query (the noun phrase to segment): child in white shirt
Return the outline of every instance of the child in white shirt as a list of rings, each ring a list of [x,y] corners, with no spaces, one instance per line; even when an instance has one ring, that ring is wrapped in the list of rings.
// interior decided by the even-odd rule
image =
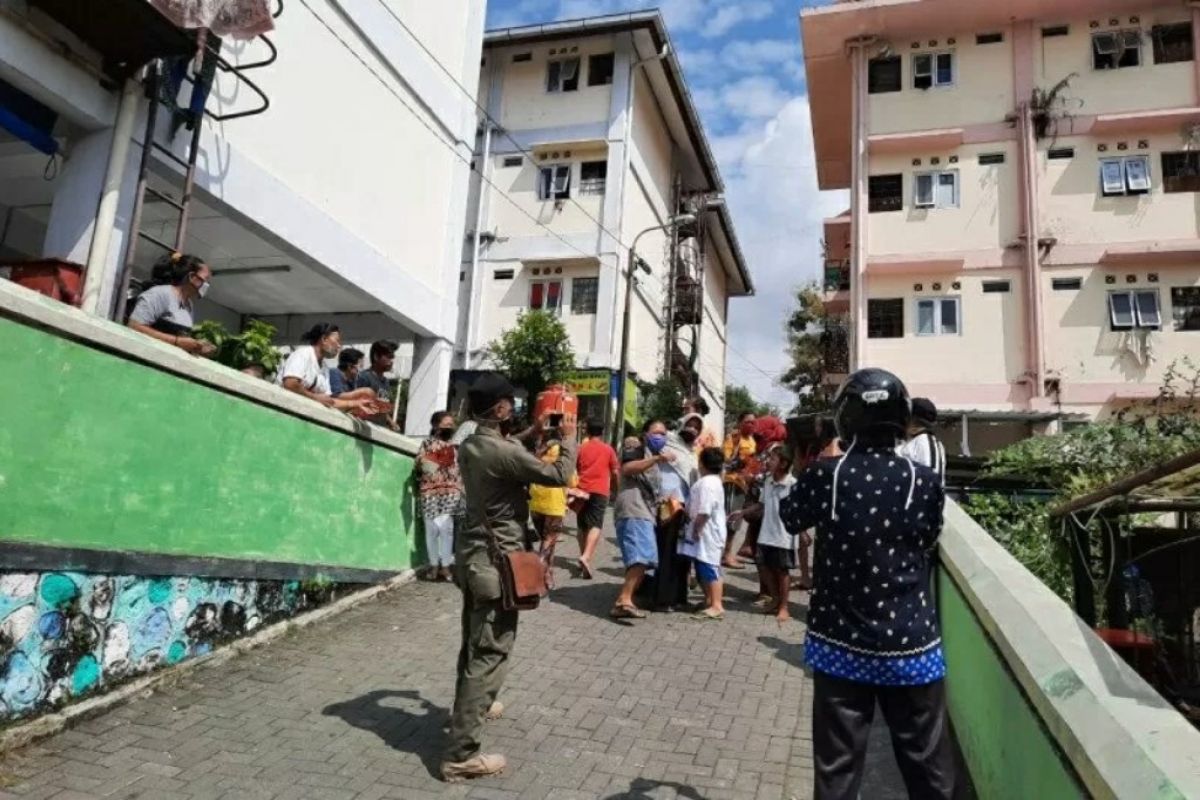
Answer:
[[[720,565],[727,534],[725,503],[721,474],[725,459],[721,448],[704,448],[699,457],[701,478],[691,487],[686,508],[688,519],[686,532],[679,544],[679,553],[692,559],[698,579],[704,589],[706,607],[693,615],[693,619],[704,621],[723,619],[723,585]]]

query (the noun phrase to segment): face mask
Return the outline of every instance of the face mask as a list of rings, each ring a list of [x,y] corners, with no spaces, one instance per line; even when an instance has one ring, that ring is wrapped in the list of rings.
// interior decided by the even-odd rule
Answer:
[[[651,453],[657,455],[664,449],[668,438],[663,434],[651,434],[646,437],[646,445]]]
[[[498,421],[498,429],[501,435],[506,437],[510,435],[514,428],[515,422],[512,416]]]
[[[437,437],[444,441],[448,441],[454,437],[455,430],[451,428],[439,428],[436,433]]]
[[[204,281],[197,290],[198,296],[203,299],[208,293],[212,283],[208,281]]]
[[[693,444],[698,439],[698,433],[692,429],[688,428],[684,428],[679,433],[681,440],[685,443],[689,445]]]
[[[744,436],[748,436],[752,434],[754,429],[753,423],[744,423],[739,426],[739,432]]]

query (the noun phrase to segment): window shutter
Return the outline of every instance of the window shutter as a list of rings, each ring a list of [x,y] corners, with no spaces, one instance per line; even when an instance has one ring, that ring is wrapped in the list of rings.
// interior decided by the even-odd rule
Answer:
[[[957,334],[959,331],[958,308],[958,300],[955,298],[948,298],[941,301],[940,313],[940,332],[944,334]]]
[[[531,286],[530,300],[529,307],[534,310],[542,310],[544,302],[544,291],[545,285],[541,282],[533,282]]]
[[[919,208],[928,208],[934,206],[934,176],[929,173],[915,175],[915,186],[914,205]]]
[[[917,306],[918,317],[917,322],[917,333],[920,335],[933,335],[935,332],[935,308],[934,301],[930,300],[919,300]]]
[[[1136,299],[1136,313],[1138,326],[1148,328],[1159,328],[1161,324],[1161,315],[1159,305],[1159,294],[1157,290],[1142,290],[1135,293]]]
[[[1113,330],[1128,330],[1134,326],[1134,316],[1132,296],[1127,292],[1111,292],[1109,296],[1110,319]]]
[[[944,172],[937,175],[935,203],[938,208],[949,208],[958,206],[957,191],[957,174],[953,172]]]
[[[1126,185],[1130,192],[1148,192],[1151,187],[1147,157],[1127,157],[1124,162]]]
[[[1125,191],[1123,163],[1121,159],[1107,159],[1101,161],[1101,172],[1102,190],[1105,195],[1122,195]]]

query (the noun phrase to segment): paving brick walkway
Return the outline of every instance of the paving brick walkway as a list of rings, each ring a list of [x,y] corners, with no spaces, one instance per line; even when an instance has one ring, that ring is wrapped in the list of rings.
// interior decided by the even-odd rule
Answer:
[[[587,798],[781,800],[811,796],[810,684],[801,665],[802,622],[779,628],[773,619],[751,613],[749,571],[731,580],[729,613],[722,623],[697,623],[680,614],[663,614],[625,625],[607,619],[619,571],[610,541],[597,579],[589,583],[562,576],[552,603],[523,617],[510,679],[502,698],[509,709],[504,719],[488,725],[487,748],[509,756],[509,771],[501,778],[448,787],[433,778],[452,695],[458,638],[458,593],[449,584],[412,584],[222,665],[202,666],[155,692],[0,761],[0,798],[360,798],[519,798],[569,800]],[[875,760],[862,796],[875,800],[899,797],[885,739],[875,738]]]

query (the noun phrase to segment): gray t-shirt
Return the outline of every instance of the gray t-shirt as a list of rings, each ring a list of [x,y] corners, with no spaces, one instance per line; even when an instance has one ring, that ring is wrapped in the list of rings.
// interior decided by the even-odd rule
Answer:
[[[657,499],[659,495],[659,472],[656,467],[637,475],[629,476],[621,475],[617,497],[614,506],[615,519],[641,519],[653,521],[656,517]]]
[[[355,388],[369,388],[374,390],[378,399],[387,401],[390,400],[390,386],[387,379],[370,369],[367,369],[360,372],[356,380]]]
[[[194,324],[193,309],[190,301],[182,300],[172,285],[159,285],[151,288],[139,295],[133,311],[130,316],[130,321],[145,325],[167,333],[183,335],[190,332]]]

